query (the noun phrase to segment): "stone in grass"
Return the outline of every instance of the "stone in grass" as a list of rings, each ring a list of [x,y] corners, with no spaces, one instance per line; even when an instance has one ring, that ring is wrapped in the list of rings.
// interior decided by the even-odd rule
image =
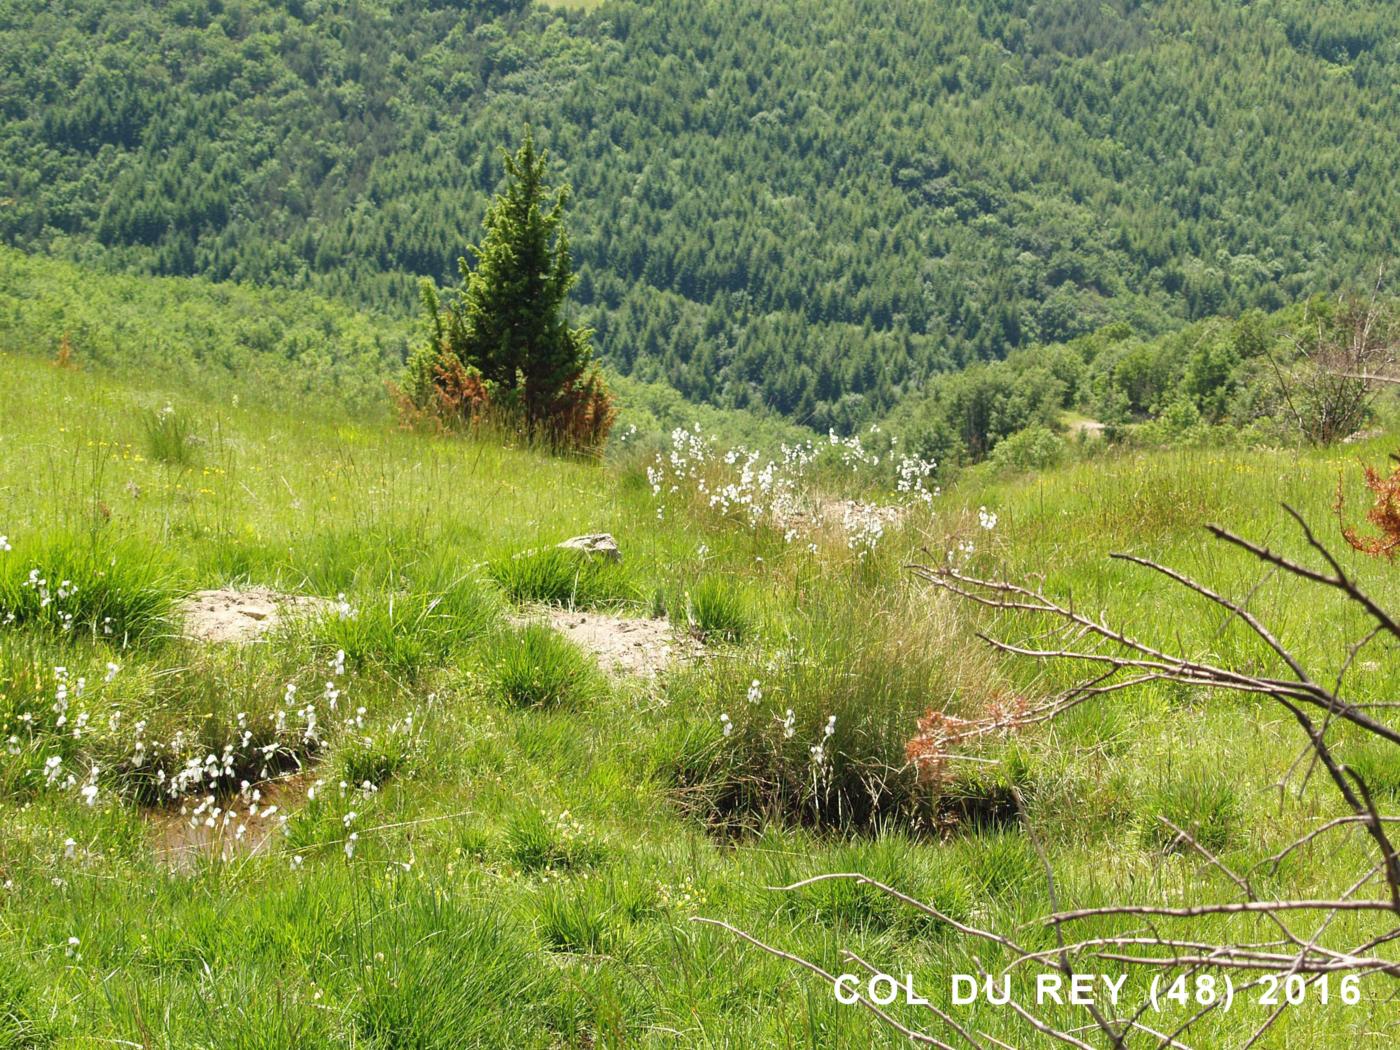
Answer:
[[[559,549],[576,550],[590,556],[613,562],[621,562],[622,556],[620,549],[614,537],[609,533],[580,535],[566,540],[557,545]]]

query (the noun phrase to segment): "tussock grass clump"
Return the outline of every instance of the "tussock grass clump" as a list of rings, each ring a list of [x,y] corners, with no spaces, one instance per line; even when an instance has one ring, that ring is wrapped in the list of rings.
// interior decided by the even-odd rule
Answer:
[[[414,674],[447,658],[487,632],[499,618],[498,599],[474,579],[463,576],[436,588],[406,592],[384,591],[340,599],[335,609],[316,621],[311,629],[314,641],[325,651],[343,651],[352,666],[377,667],[399,673]]]
[[[338,723],[372,699],[356,686],[351,700],[349,683],[267,647],[225,646],[163,650],[160,660],[136,667],[122,666],[106,648],[78,654],[28,639],[0,636],[0,730],[11,743],[0,760],[0,793],[21,798],[35,791],[68,792],[90,804],[112,792],[137,803],[153,804],[196,795],[226,795],[297,769],[322,750]]]
[[[85,634],[118,646],[139,641],[147,641],[169,632],[168,614],[176,593],[174,575],[156,549],[145,546],[71,534],[54,536],[40,546],[17,545],[0,556],[0,625],[32,626],[47,632],[73,636]]]
[[[199,440],[193,425],[187,416],[177,412],[168,404],[160,410],[148,410],[141,415],[141,428],[147,454],[151,460],[171,466],[184,468],[194,465],[196,458],[196,450]]]
[[[533,602],[571,607],[592,607],[640,600],[641,592],[627,570],[620,565],[575,551],[556,548],[548,548],[495,560],[490,564],[488,572],[510,599],[516,602]]]
[[[859,872],[888,886],[896,886],[957,921],[969,920],[977,903],[972,882],[961,865],[945,857],[930,865],[926,845],[901,834],[885,832],[868,841],[857,841],[841,845],[823,870]],[[784,899],[784,910],[795,916],[808,916],[829,925],[876,933],[892,932],[902,937],[915,937],[953,929],[925,913],[911,909],[875,887],[852,880],[832,880],[815,883]]]
[[[691,630],[701,639],[737,643],[752,633],[757,618],[747,595],[732,582],[718,577],[706,577],[697,582],[686,594],[686,616]]]
[[[552,708],[583,705],[600,695],[604,686],[596,665],[578,649],[545,625],[531,624],[502,637],[495,647],[497,651],[488,668],[488,680],[492,693],[512,706],[523,708]]]
[[[336,754],[336,767],[341,780],[359,789],[378,789],[391,779],[408,771],[412,765],[415,741],[410,732],[405,730],[402,723],[397,723],[386,731],[354,738]]]
[[[505,834],[505,851],[508,858],[525,872],[585,868],[599,863],[603,856],[603,848],[585,835],[582,825],[571,817],[567,811],[553,819],[534,807],[517,811],[508,821]]]
[[[191,647],[171,654],[169,662],[129,681],[114,705],[122,712],[107,731],[94,736],[89,747],[95,759],[122,793],[146,804],[206,793],[224,795],[237,791],[243,782],[257,783],[295,770],[323,750],[336,711],[332,711],[323,691],[325,676],[278,652],[250,646]],[[365,699],[346,697],[341,702],[351,711]]]
[[[454,898],[448,891],[411,883],[371,903],[381,917],[362,936],[344,946],[348,955],[362,961],[362,988],[353,1013],[355,1024],[368,1045],[443,1050],[466,1046],[533,1046],[548,1043],[544,1030],[547,1020],[526,1003],[548,1003],[557,993],[558,975],[540,963],[525,930],[496,908]]]
[[[1143,799],[1141,811],[1144,844],[1151,848],[1172,851],[1190,850],[1189,844],[1159,818],[1165,818],[1194,837],[1202,846],[1214,853],[1219,853],[1237,844],[1243,808],[1231,778],[1224,770],[1193,767],[1164,780]]]
[[[546,947],[559,952],[599,956],[609,951],[618,936],[621,923],[615,904],[607,898],[605,885],[598,881],[548,884],[541,888],[534,903],[537,930]]]
[[[673,707],[698,712],[703,719],[673,740],[667,762],[680,804],[712,826],[731,831],[755,829],[766,821],[819,828],[868,831],[894,825],[928,831],[939,823],[939,791],[923,783],[904,753],[921,714],[931,707],[972,705],[991,680],[974,660],[949,660],[953,648],[965,653],[950,623],[937,623],[941,608],[905,598],[881,609],[861,602],[857,595],[845,592],[829,595],[792,629],[781,650],[761,660],[736,656],[674,678],[669,692]]]
[[[1348,743],[1342,751],[1346,766],[1364,781],[1371,793],[1375,796],[1400,799],[1400,749],[1383,741],[1364,739]]]

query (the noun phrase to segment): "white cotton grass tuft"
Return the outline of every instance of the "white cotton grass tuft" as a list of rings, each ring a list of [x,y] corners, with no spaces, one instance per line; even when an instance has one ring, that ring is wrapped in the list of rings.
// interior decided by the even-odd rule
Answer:
[[[862,559],[880,542],[889,523],[899,520],[905,508],[918,504],[931,504],[939,489],[928,484],[937,464],[917,456],[895,455],[893,438],[882,470],[882,456],[866,447],[860,435],[843,438],[831,431],[825,445],[809,442],[781,446],[777,457],[739,446],[721,452],[697,424],[693,428],[677,427],[670,433],[670,450],[661,452],[647,469],[647,480],[656,503],[658,520],[664,520],[666,502],[674,495],[697,501],[721,515],[752,527],[768,524],[779,529],[786,544],[801,543],[815,551],[811,533],[832,520],[846,533],[848,547]],[[896,501],[889,505],[850,499],[839,503],[840,514],[832,515],[833,506],[814,491],[810,476],[813,465],[822,457],[834,455],[852,475],[877,485],[889,483],[892,464]]]

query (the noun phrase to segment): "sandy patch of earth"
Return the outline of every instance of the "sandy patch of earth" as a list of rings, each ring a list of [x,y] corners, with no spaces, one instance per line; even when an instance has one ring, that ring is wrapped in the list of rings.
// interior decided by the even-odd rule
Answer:
[[[313,613],[330,605],[326,599],[286,594],[257,586],[243,591],[230,588],[197,592],[179,604],[177,611],[180,617],[184,636],[194,640],[208,642],[242,642],[251,641],[272,630],[284,618],[290,615]]]
[[[532,609],[522,616],[511,618],[519,625],[544,622],[582,649],[594,656],[607,673],[653,677],[676,661],[694,659],[703,648],[682,630],[678,632],[670,620],[620,617],[591,610],[571,610],[554,607]]]

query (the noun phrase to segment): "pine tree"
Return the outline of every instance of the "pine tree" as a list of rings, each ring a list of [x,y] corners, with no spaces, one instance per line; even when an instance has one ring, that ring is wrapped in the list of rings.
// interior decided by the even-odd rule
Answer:
[[[428,345],[411,360],[405,391],[418,410],[429,408],[431,382],[439,400],[463,412],[475,410],[478,401],[459,405],[458,392],[478,376],[493,407],[522,418],[528,431],[578,448],[601,444],[616,412],[594,363],[590,328],[569,326],[565,311],[568,294],[576,280],[563,218],[569,195],[567,186],[554,191],[545,184],[546,153],[537,150],[528,127],[518,153],[505,156],[506,183],[485,214],[483,241],[470,249],[477,265],[459,259],[461,284],[444,310],[430,285],[421,293],[431,324]]]
[[[559,393],[583,374],[592,361],[589,329],[569,327],[564,305],[575,280],[563,217],[569,194],[567,187],[552,192],[545,184],[546,155],[536,148],[529,130],[517,154],[505,157],[506,185],[487,211],[483,243],[471,250],[478,260],[474,271],[464,258],[458,262],[464,286],[448,330],[452,348],[464,365],[475,368],[497,389],[515,393],[532,427],[547,421]]]

